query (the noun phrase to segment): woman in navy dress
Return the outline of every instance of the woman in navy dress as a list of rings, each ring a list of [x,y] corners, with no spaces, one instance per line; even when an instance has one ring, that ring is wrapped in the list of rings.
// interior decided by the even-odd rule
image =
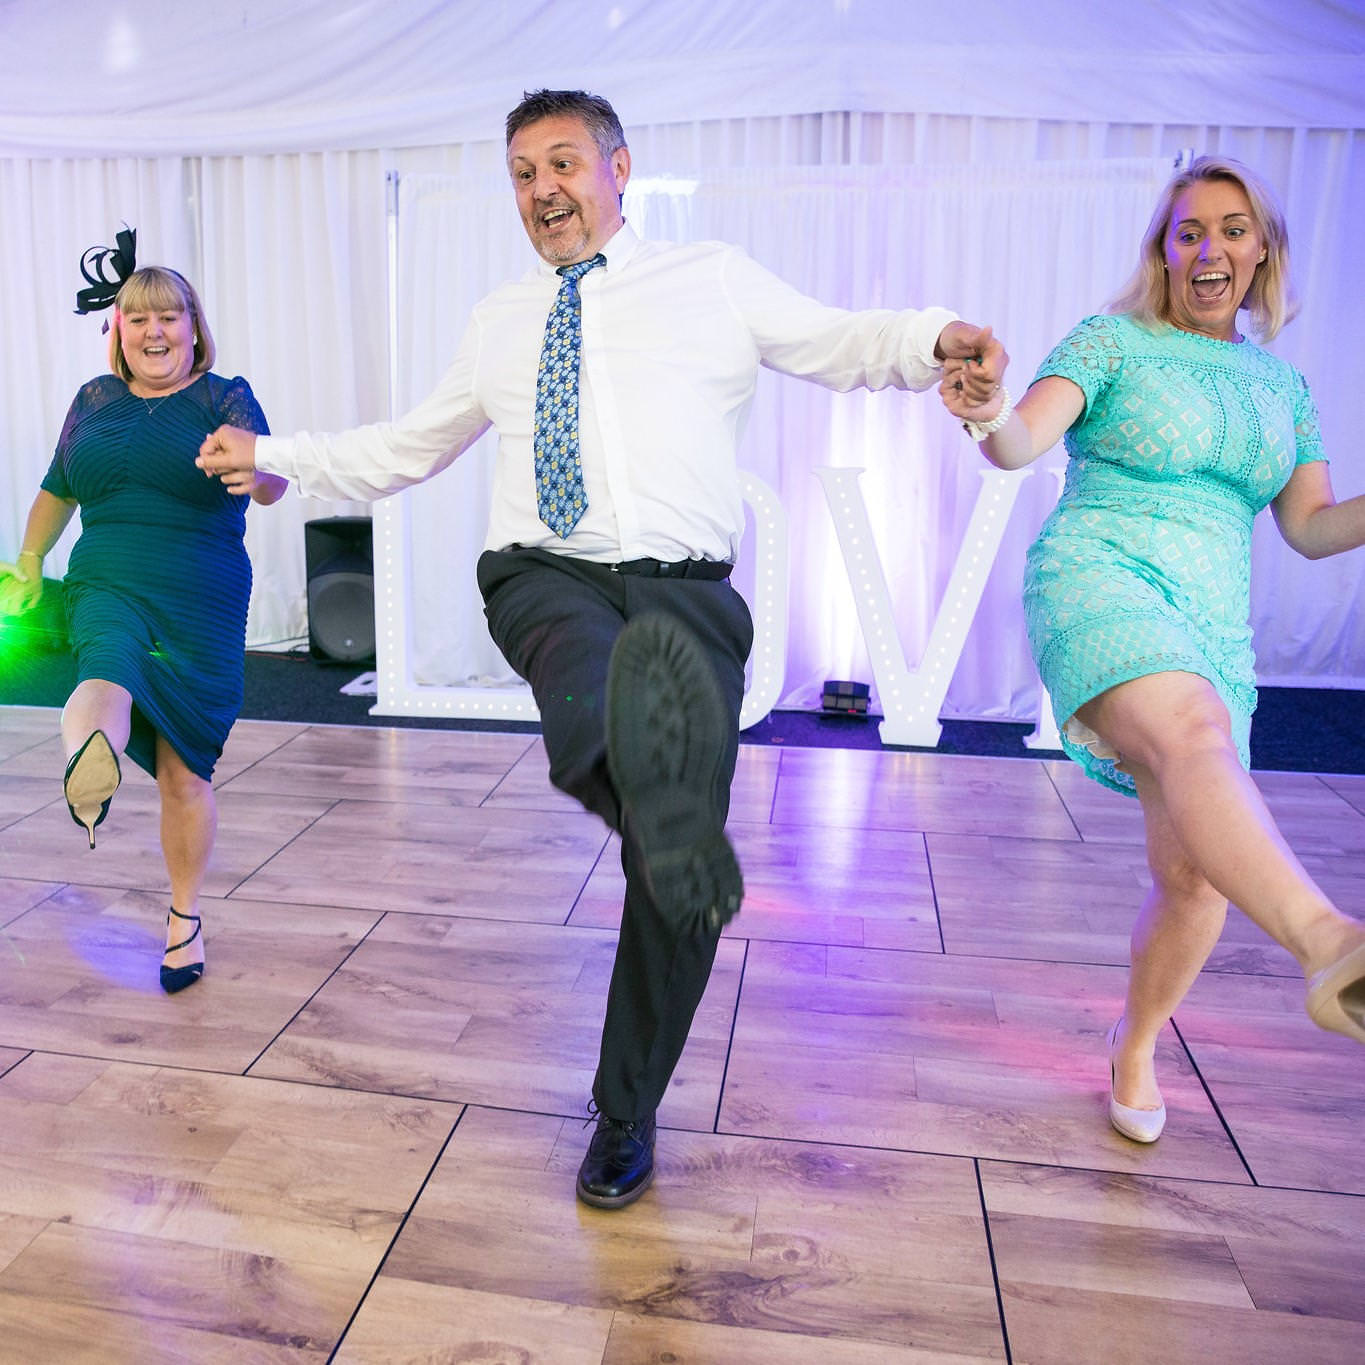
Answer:
[[[217,829],[211,774],[242,702],[245,628],[252,573],[243,541],[247,497],[266,505],[282,497],[287,481],[263,474],[234,492],[202,476],[193,463],[203,438],[226,421],[265,434],[266,421],[245,380],[211,373],[216,350],[197,293],[179,273],[159,266],[132,270],[132,233],[120,233],[123,256],[108,343],[111,372],[85,383],[71,405],[49,470],[30,511],[18,560],[9,570],[20,607],[34,604],[41,592],[42,562],[79,506],[82,532],[73,549],[64,586],[79,680],[62,713],[61,733],[68,762],[64,787],[72,818],[86,829],[91,849],[119,782],[119,751],[156,778],[161,806],[161,844],[172,889],[160,984],[177,992],[202,976],[204,957],[198,901]]]

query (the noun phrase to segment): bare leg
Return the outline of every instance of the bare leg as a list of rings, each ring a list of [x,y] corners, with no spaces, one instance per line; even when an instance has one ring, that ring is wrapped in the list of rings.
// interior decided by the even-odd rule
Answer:
[[[1162,1101],[1154,1070],[1154,1051],[1159,1033],[1188,991],[1219,938],[1226,919],[1227,901],[1196,868],[1179,840],[1151,773],[1132,766],[1144,812],[1148,862],[1154,880],[1132,933],[1130,974],[1125,1006],[1114,1049],[1115,1097],[1121,1104],[1140,1109],[1157,1109]]]
[[[61,719],[61,732],[65,757],[69,759],[96,729],[102,730],[116,754],[124,751],[130,735],[132,698],[129,692],[119,684],[97,679],[87,679],[75,688],[66,702]]]
[[[1211,684],[1194,674],[1165,672],[1116,685],[1078,710],[1078,716],[1126,758],[1130,767],[1149,771],[1172,829],[1192,864],[1222,896],[1234,902],[1260,927],[1295,956],[1307,976],[1327,966],[1365,939],[1365,927],[1337,911],[1287,846],[1256,787],[1240,764],[1231,736],[1227,711]]]
[[[162,736],[157,736],[157,781],[161,803],[161,845],[171,884],[171,904],[182,915],[197,915],[199,897],[216,835],[216,804],[211,783],[193,773]],[[166,966],[175,968],[203,961],[203,935],[188,946],[164,958]],[[172,918],[167,930],[167,944],[184,940],[193,930],[193,926]]]

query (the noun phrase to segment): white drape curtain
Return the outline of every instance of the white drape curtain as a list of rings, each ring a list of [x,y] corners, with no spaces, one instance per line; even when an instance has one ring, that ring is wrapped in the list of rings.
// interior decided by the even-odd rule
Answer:
[[[1365,140],[1353,130],[1240,129],[911,114],[832,114],[730,119],[627,129],[643,193],[627,207],[647,235],[727,238],[817,297],[854,307],[940,302],[997,326],[1015,358],[1009,382],[1019,390],[1051,343],[1084,313],[1096,310],[1126,275],[1163,171],[1177,149],[1222,150],[1261,168],[1286,200],[1305,312],[1275,347],[1307,372],[1318,397],[1338,495],[1365,491],[1355,440],[1356,357],[1365,352],[1361,264],[1352,233],[1365,216]],[[424,205],[400,217],[406,315],[400,353],[401,398],[417,398],[442,367],[475,297],[531,260],[501,172],[501,145],[491,141],[441,147],[265,156],[0,161],[0,229],[9,259],[0,333],[3,367],[0,558],[11,555],[73,392],[106,364],[97,320],[71,315],[80,252],[130,222],[139,228],[139,259],[176,265],[200,285],[226,373],[248,376],[275,430],[334,429],[387,415],[385,173],[393,168]],[[923,639],[975,492],[977,456],[927,395],[830,396],[797,381],[764,375],[744,443],[743,462],[780,490],[792,520],[793,578],[787,697],[803,705],[826,676],[867,676],[846,587],[812,465],[857,465],[895,589],[903,638],[912,657]],[[1255,538],[1254,620],[1262,679],[1365,687],[1365,626],[1358,612],[1365,555],[1308,565],[1286,552],[1267,520]],[[441,682],[496,676],[504,666],[486,651],[466,558],[481,539],[486,494],[476,451],[416,496],[419,680]],[[1036,705],[1016,599],[1022,548],[1056,493],[1042,474],[1025,487],[948,699],[947,714],[1028,717]],[[257,581],[248,631],[252,644],[297,637],[307,628],[301,523],[359,507],[291,498],[247,518]],[[50,575],[63,571],[69,536],[47,564]],[[690,193],[658,180],[696,180]]]

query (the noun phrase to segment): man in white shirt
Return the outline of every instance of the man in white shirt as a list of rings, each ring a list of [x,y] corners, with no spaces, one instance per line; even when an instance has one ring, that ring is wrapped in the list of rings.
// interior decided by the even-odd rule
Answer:
[[[631,161],[619,121],[607,101],[578,90],[529,93],[507,118],[507,161],[524,227],[541,260],[524,278],[497,288],[478,304],[451,365],[432,394],[404,418],[337,434],[263,438],[225,426],[205,441],[198,464],[233,490],[255,467],[292,478],[306,495],[375,499],[435,475],[493,425],[499,442],[488,536],[477,570],[491,636],[537,698],[552,781],[620,832],[627,891],[593,1094],[597,1126],[577,1178],[578,1197],[597,1208],[619,1208],[640,1197],[654,1176],[655,1110],[669,1082],[709,976],[721,928],[739,908],[743,880],[724,832],[752,624],[746,605],[727,580],[744,524],[735,449],[760,364],[835,388],[928,388],[939,381],[944,358],[969,359],[964,381],[981,402],[998,384],[1007,357],[989,334],[942,309],[847,312],[806,298],[729,245],[641,242],[620,214]]]

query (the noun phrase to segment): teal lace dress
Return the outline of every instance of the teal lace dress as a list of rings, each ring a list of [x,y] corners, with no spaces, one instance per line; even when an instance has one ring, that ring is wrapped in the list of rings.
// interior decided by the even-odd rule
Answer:
[[[267,424],[246,381],[206,373],[179,391],[160,399],[141,399],[112,373],[84,384],[73,402],[42,487],[55,496],[80,503],[81,534],[72,551],[65,581],[66,604],[79,681],[96,678],[119,683],[133,695],[129,757],[154,775],[157,734],[163,735],[192,771],[208,780],[243,701],[245,626],[252,572],[244,545],[246,496],[229,494],[218,479],[209,479],[193,464],[204,437],[225,422],[266,434]]]
[[[1078,707],[1113,685],[1156,672],[1178,670],[1206,677],[1227,705],[1239,754],[1249,767],[1249,731],[1256,698],[1248,593],[1253,516],[1282,490],[1297,464],[1324,459],[1315,408],[1303,377],[1289,364],[1249,342],[1222,342],[1159,323],[1147,328],[1126,316],[1094,316],[1081,322],[1046,358],[1036,378],[1057,375],[1073,381],[1085,395],[1084,413],[1064,437],[1069,458],[1064,492],[1027,556],[1024,603],[1028,635],[1068,753],[1097,781],[1134,795],[1133,778],[1116,767],[1118,756],[1074,716]]]

